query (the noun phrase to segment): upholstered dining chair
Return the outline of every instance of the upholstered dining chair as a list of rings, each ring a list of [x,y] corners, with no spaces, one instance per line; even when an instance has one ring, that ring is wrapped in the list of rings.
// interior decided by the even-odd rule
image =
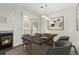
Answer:
[[[71,46],[72,48],[72,43],[68,41],[58,41],[54,43],[56,44],[55,45],[57,46],[49,48],[46,54],[49,55],[69,55],[70,54]]]

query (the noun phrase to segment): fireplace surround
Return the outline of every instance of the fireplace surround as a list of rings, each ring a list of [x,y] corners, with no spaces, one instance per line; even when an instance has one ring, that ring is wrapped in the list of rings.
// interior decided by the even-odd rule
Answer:
[[[2,50],[8,48],[13,47],[13,32],[1,32],[0,35],[0,50]]]

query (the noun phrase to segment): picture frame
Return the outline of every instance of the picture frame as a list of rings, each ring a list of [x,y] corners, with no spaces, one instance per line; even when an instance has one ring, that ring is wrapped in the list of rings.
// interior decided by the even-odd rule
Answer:
[[[48,30],[63,30],[64,28],[64,16],[61,16],[57,17],[51,18],[51,20],[48,20]]]
[[[0,16],[0,23],[7,23],[7,17],[3,16]]]
[[[76,9],[76,31],[79,31],[79,2]]]

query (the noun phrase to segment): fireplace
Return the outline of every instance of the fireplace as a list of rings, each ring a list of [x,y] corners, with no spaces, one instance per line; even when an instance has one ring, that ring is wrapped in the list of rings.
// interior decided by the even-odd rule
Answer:
[[[13,45],[13,33],[0,33],[0,50],[1,50],[12,47]]]

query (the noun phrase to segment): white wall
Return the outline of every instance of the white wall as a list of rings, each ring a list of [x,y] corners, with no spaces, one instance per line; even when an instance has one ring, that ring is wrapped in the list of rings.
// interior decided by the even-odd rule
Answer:
[[[64,30],[48,30],[47,25],[47,20],[43,19],[42,20],[41,32],[55,33],[59,34],[58,35],[57,37],[59,37],[65,35],[70,36],[70,40],[75,46],[76,44],[77,49],[79,49],[79,42],[78,44],[79,40],[79,32],[77,31],[76,30],[76,6],[72,6],[74,7],[70,7],[56,12],[50,14],[49,17],[49,18],[52,17],[52,18],[60,16],[64,16]]]

